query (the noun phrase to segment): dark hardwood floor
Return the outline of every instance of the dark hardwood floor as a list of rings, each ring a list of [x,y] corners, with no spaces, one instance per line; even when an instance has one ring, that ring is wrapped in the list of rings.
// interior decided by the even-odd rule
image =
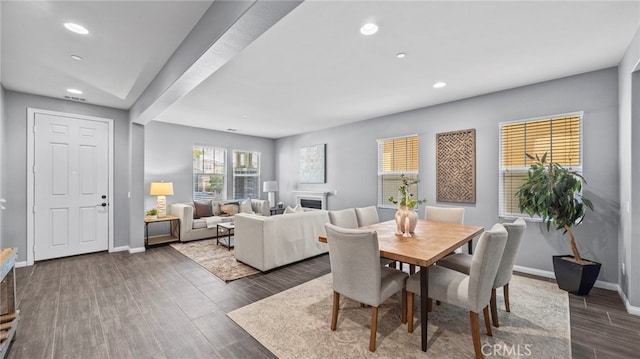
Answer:
[[[133,255],[123,252],[93,254],[40,262],[33,266],[16,269],[17,294],[21,316],[17,337],[10,349],[8,358],[155,358],[275,358],[272,354],[226,316],[228,312],[330,272],[328,254],[275,270],[234,281],[226,284],[198,265],[166,245]],[[595,288],[591,295],[585,298],[569,295],[570,303],[573,358],[640,358],[640,318],[627,314],[617,293]]]

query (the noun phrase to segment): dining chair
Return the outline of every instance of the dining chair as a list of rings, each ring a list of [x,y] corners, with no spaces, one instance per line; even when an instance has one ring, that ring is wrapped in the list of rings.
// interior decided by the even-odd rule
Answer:
[[[465,209],[462,207],[445,207],[425,206],[425,220],[442,222],[459,224],[463,224],[464,217],[464,213]]]
[[[488,306],[490,300],[492,287],[505,247],[507,239],[507,230],[500,224],[495,224],[491,230],[483,233],[478,242],[468,275],[445,267],[436,265],[429,268],[428,285],[428,296],[433,299],[448,303],[469,310],[471,331],[476,358],[483,358],[481,347],[479,328],[479,311],[483,312],[485,324],[488,335],[492,335]],[[406,286],[408,331],[413,333],[413,305],[414,293],[420,294],[420,273],[416,273],[407,280]]]
[[[369,350],[374,352],[376,347],[376,336],[379,305],[398,292],[402,290],[402,308],[401,321],[404,322],[406,313],[404,306],[406,302],[406,295],[404,287],[408,274],[398,270],[380,265],[380,255],[377,235],[376,231],[369,231],[346,229],[330,224],[325,224],[331,269],[333,281],[333,307],[331,325],[331,330],[335,332],[337,325],[338,313],[340,305],[340,294],[361,303],[371,306],[371,326]]]
[[[492,287],[490,305],[492,322],[495,327],[499,327],[496,298],[496,290],[501,287],[503,288],[503,293],[506,311],[510,313],[509,294],[509,283],[511,279],[516,256],[517,252],[526,230],[526,222],[520,218],[511,223],[504,223],[503,225],[507,231],[507,241],[503,255],[501,259],[497,274]],[[472,256],[462,253],[458,253],[446,257],[437,262],[437,265],[449,268],[465,274],[469,273],[472,262]]]
[[[358,228],[358,222],[356,212],[353,208],[348,208],[341,210],[333,210],[329,211],[330,223],[339,227],[351,229],[355,229]]]
[[[367,207],[359,208],[355,208],[358,225],[360,227],[366,226],[380,222],[377,210],[375,206],[369,206]]]

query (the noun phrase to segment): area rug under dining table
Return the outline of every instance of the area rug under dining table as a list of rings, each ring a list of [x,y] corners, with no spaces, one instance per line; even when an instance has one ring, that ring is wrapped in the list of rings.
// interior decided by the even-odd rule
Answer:
[[[379,312],[376,353],[368,352],[371,309],[342,296],[337,331],[330,331],[332,304],[331,273],[231,312],[227,315],[279,358],[473,358],[474,354],[471,336],[468,311],[443,303],[439,305],[429,314],[428,349],[426,353],[421,351],[421,340],[418,307],[414,316],[417,326],[412,334],[407,333],[407,325],[400,322],[400,296],[396,295],[380,306]],[[571,358],[568,296],[553,283],[515,275],[510,284],[511,313],[505,312],[502,296],[498,295],[500,327],[493,329],[493,337],[488,337],[481,322],[482,350],[486,357],[513,358]]]

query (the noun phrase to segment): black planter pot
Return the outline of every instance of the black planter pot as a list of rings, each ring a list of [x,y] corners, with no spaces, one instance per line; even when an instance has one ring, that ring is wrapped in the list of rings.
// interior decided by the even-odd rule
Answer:
[[[589,294],[597,279],[601,268],[601,263],[590,261],[592,264],[578,264],[574,262],[562,259],[568,257],[573,258],[573,256],[567,255],[560,255],[558,256],[553,256],[553,265],[556,278],[559,288],[567,291],[573,294],[584,296]]]

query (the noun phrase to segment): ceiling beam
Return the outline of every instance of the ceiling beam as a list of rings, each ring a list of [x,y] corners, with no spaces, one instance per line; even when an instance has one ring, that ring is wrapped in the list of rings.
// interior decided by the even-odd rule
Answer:
[[[144,125],[151,121],[175,102],[187,94],[231,59],[300,4],[303,1],[214,1],[175,52],[130,109],[130,121]]]

